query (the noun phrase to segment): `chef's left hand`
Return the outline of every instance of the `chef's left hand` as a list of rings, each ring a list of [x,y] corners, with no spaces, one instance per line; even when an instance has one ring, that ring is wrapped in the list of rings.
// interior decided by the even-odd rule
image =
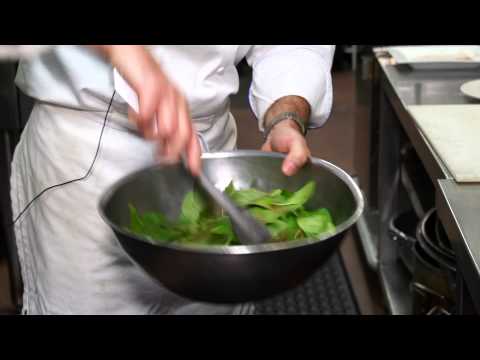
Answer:
[[[307,143],[297,124],[291,120],[285,120],[275,126],[271,131],[266,141],[262,147],[262,151],[273,151],[288,154],[282,165],[282,170],[286,176],[294,175],[308,160],[311,154]]]
[[[271,130],[261,150],[271,152],[279,152],[287,155],[282,165],[282,170],[285,175],[291,176],[298,172],[306,163],[310,157],[311,153],[306,140],[300,128],[294,120],[284,120],[275,125]],[[281,99],[274,103],[268,111],[265,117],[265,125],[268,125],[270,119],[283,112],[295,112],[300,115],[303,119],[308,119],[310,115],[310,105],[302,98],[290,96]]]

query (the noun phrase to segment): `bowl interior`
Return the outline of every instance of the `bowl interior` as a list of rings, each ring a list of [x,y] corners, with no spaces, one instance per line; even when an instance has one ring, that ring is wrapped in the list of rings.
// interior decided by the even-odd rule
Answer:
[[[363,208],[363,201],[359,192],[351,178],[342,171],[329,163],[320,160],[314,159],[294,176],[290,178],[282,174],[281,167],[284,157],[278,154],[254,152],[208,154],[203,156],[203,166],[205,173],[221,191],[232,181],[236,189],[253,188],[269,191],[279,188],[294,192],[311,180],[316,181],[316,193],[306,205],[307,209],[327,208],[331,213],[338,232],[342,231],[342,227],[352,225],[349,223],[356,221]],[[200,191],[197,184],[187,173],[183,166],[177,165],[151,167],[140,171],[126,177],[113,186],[103,198],[100,207],[106,220],[118,228],[124,228],[130,224],[130,218],[128,204],[132,204],[140,211],[157,211],[163,213],[172,220],[178,217],[184,196],[194,188]]]

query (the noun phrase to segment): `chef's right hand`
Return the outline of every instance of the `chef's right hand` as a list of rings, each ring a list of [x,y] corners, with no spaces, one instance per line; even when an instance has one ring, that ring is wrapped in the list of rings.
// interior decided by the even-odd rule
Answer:
[[[145,138],[158,141],[160,154],[164,160],[175,162],[180,160],[182,153],[186,154],[188,165],[193,174],[198,174],[201,169],[201,151],[197,136],[193,128],[187,103],[185,99],[168,78],[162,70],[160,66],[144,46],[126,45],[99,45],[94,47],[105,55],[138,95],[139,103],[139,115],[131,111],[129,116],[135,120],[139,129]]]

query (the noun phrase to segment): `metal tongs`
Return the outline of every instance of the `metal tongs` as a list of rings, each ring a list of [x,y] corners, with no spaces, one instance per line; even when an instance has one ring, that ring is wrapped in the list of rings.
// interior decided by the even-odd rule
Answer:
[[[245,245],[255,245],[269,242],[271,239],[271,234],[265,226],[259,222],[245,209],[239,207],[227,196],[224,193],[217,189],[207,176],[202,171],[198,176],[198,183],[229,216],[234,230],[240,242]],[[185,155],[182,155],[182,162],[188,173],[190,174],[185,157]]]

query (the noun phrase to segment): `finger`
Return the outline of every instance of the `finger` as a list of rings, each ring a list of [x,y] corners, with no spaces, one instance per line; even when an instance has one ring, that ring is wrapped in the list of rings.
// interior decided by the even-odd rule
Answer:
[[[134,124],[135,124],[139,132],[142,133],[143,136],[145,136],[145,128],[144,124],[141,119],[139,114],[134,110],[130,107],[128,107],[128,120]]]
[[[156,118],[158,131],[159,131],[159,136],[167,139],[173,136],[177,128],[178,124],[178,111],[176,102],[175,98],[178,96],[175,90],[172,86],[169,86],[166,91],[159,105]]]
[[[152,117],[150,119],[146,120],[141,120],[141,117],[138,115],[136,116],[138,129],[147,140],[151,140],[155,139],[159,137],[158,132],[158,127],[156,121],[157,115],[155,112]]]
[[[167,153],[167,142],[162,139],[157,139],[157,155],[161,158],[165,157]]]
[[[272,148],[271,143],[272,142],[268,141],[266,142],[265,142],[261,148],[261,151],[270,152],[272,152]]]
[[[300,139],[291,141],[287,157],[284,161],[282,167],[282,171],[288,176],[294,175],[307,161],[310,154],[308,147],[304,139]]]
[[[152,140],[155,137],[156,129],[152,127],[153,122],[152,121],[148,121],[146,122],[142,121],[138,113],[133,110],[134,109],[129,108],[128,113],[128,119],[137,126],[138,131],[141,133],[144,138],[148,140]]]
[[[169,140],[169,157],[176,159],[178,159],[183,151],[185,150],[193,133],[192,124],[186,104],[183,100],[177,98],[177,111],[178,119],[177,130]]]
[[[192,174],[196,176],[200,174],[201,170],[201,148],[195,131],[193,131],[187,147],[188,166]]]
[[[168,162],[176,162],[179,160],[173,155],[172,154],[172,142],[167,139],[161,139],[160,142],[163,143],[162,150],[161,148],[160,153],[163,159],[164,160]]]
[[[163,91],[160,99],[158,105],[155,119],[158,132],[157,137],[167,140],[172,136],[172,129],[176,127],[177,119],[178,115],[177,114],[176,105],[175,101],[173,88],[165,87]]]
[[[148,129],[156,111],[159,98],[159,90],[158,85],[154,84],[150,81],[146,81],[144,85],[138,95],[139,99],[139,113],[135,118],[137,121],[139,127],[144,133],[148,133],[152,130]]]
[[[168,165],[177,164],[178,164],[178,160],[176,160],[170,157],[162,156],[158,156],[158,160],[160,164]]]
[[[137,113],[130,107],[128,107],[128,120],[133,123],[137,124],[139,121],[139,117]]]

